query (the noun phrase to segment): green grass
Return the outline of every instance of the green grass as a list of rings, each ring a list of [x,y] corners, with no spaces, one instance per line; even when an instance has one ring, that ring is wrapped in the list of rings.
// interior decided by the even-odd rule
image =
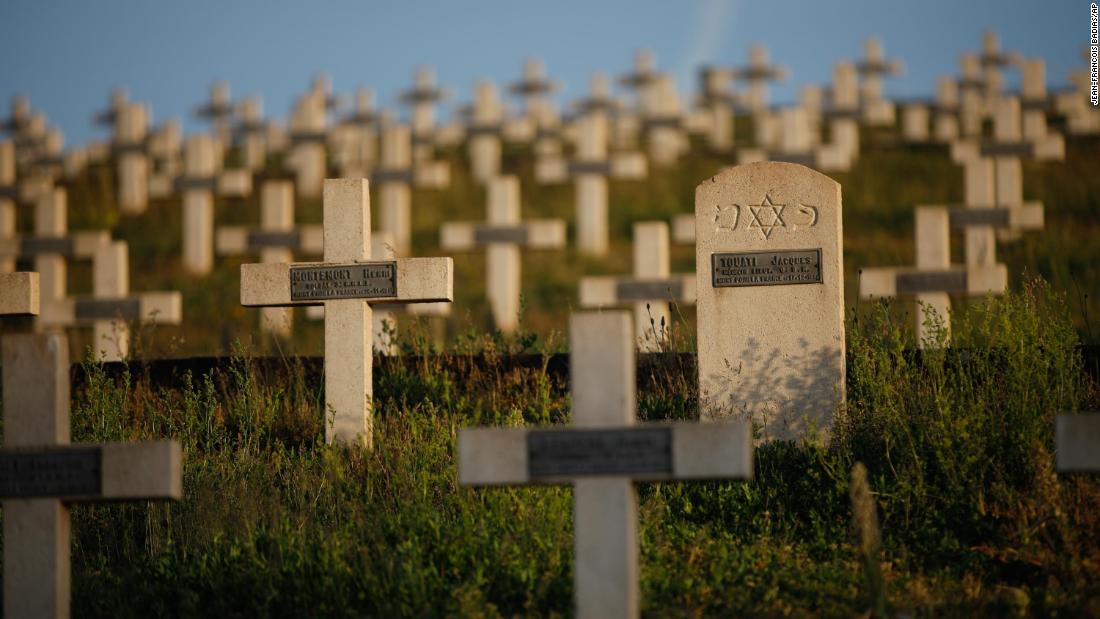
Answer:
[[[473,489],[457,486],[454,438],[459,427],[561,424],[570,420],[568,384],[544,363],[524,368],[506,362],[510,351],[556,349],[556,345],[466,333],[451,346],[484,357],[423,355],[416,363],[387,363],[375,373],[377,447],[372,453],[323,445],[320,385],[308,380],[300,359],[288,357],[275,376],[263,372],[240,350],[227,372],[184,376],[169,387],[151,380],[137,366],[120,374],[86,361],[73,404],[74,442],[174,437],[185,446],[184,499],[181,503],[75,506],[73,604],[81,616],[565,616],[571,613],[572,569],[571,493],[568,487]],[[873,608],[866,570],[878,565],[887,612],[915,616],[1095,615],[1100,609],[1100,488],[1094,478],[1056,475],[1051,468],[1053,415],[1099,403],[1095,386],[1086,383],[1065,299],[1039,281],[955,319],[953,347],[916,356],[908,350],[906,329],[885,305],[872,307],[849,329],[849,406],[838,413],[830,439],[760,446],[752,482],[661,483],[639,485],[643,604],[648,616],[854,616]],[[675,357],[663,357],[638,385],[641,419],[694,417],[695,381]],[[853,531],[848,474],[863,462],[881,528],[882,555],[861,546]],[[425,352],[426,340],[408,331],[400,341],[406,353]]]

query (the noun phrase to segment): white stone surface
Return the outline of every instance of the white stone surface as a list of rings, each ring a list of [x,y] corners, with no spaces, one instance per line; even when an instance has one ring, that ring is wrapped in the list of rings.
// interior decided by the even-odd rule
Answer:
[[[1094,413],[1059,415],[1056,419],[1056,468],[1062,472],[1100,472],[1100,414]]]
[[[15,272],[13,273],[0,273],[0,315],[38,315],[40,308],[39,274],[35,272]]]
[[[834,412],[845,402],[845,354],[842,250],[842,212],[840,184],[806,167],[785,163],[757,163],[727,169],[700,184],[696,190],[696,258],[700,404],[702,419],[749,419],[763,423],[766,439],[799,438],[813,427],[828,433]],[[711,255],[720,252],[821,250],[821,283],[713,287]]]

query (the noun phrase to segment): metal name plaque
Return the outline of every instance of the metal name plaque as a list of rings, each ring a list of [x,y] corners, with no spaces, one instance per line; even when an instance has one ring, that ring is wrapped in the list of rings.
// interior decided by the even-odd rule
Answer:
[[[1009,225],[1009,209],[992,208],[994,209],[967,209],[953,210],[948,213],[951,228],[964,228],[974,226],[982,226],[1005,227]]]
[[[895,280],[896,294],[916,294],[928,292],[966,293],[967,289],[967,275],[965,270],[946,270],[942,271],[923,271],[898,273]]]
[[[624,302],[654,300],[668,300],[675,301],[683,298],[683,282],[679,279],[674,280],[632,281],[616,282],[616,297],[619,302]]]
[[[74,253],[75,246],[74,239],[70,237],[29,237],[20,240],[20,252],[21,256],[30,257],[40,255],[57,255],[71,257]]]
[[[492,243],[502,243],[525,244],[528,242],[528,229],[524,226],[510,226],[506,227],[492,226],[477,226],[474,231],[474,240],[476,244],[482,245]]]
[[[528,474],[531,479],[584,476],[606,476],[652,473],[672,473],[672,441],[670,428],[643,428],[604,430],[559,430],[533,431],[527,435],[528,463]]]
[[[140,303],[139,299],[77,299],[74,303],[74,318],[79,321],[90,320],[120,320],[133,322],[141,320]]]
[[[821,248],[816,249],[780,251],[760,251],[729,253],[715,253],[711,255],[712,287],[744,287],[773,285],[818,284],[823,283],[821,268]]]
[[[0,451],[0,499],[22,498],[82,496],[101,494],[101,452],[99,448],[75,448],[71,449],[45,450],[36,452]]]
[[[303,266],[290,268],[291,301],[320,301],[338,299],[373,298],[388,298],[397,296],[396,275],[396,262],[372,262],[325,266]]]
[[[1034,145],[1027,142],[990,142],[980,145],[980,156],[1001,156],[1032,157],[1034,152]]]
[[[270,248],[296,248],[300,246],[300,232],[296,231],[267,231],[257,230],[248,232],[248,246],[255,249]]]
[[[567,168],[570,174],[577,175],[587,174],[608,175],[611,171],[611,163],[608,161],[579,161],[575,162],[570,162]]]

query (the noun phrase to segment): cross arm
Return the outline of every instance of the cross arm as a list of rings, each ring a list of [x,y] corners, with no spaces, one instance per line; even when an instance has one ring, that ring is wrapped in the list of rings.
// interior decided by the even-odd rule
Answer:
[[[565,243],[566,230],[564,221],[556,219],[546,219],[529,221],[512,225],[483,224],[474,222],[450,222],[442,224],[440,232],[440,244],[443,249],[466,250],[495,243],[513,243],[536,249],[554,249],[563,247]]]
[[[42,255],[58,255],[75,258],[91,258],[97,249],[111,242],[110,233],[105,230],[76,232],[62,236],[35,236],[0,238],[0,256],[31,257]]]
[[[576,430],[509,428],[463,428],[458,433],[458,471],[460,484],[477,486],[567,483],[581,477],[625,477],[638,481],[661,481],[729,478],[750,479],[753,473],[751,431],[745,422],[692,423],[649,423],[617,428]],[[655,451],[638,451],[637,446],[646,449],[656,447]],[[559,436],[566,440],[554,441]]]
[[[902,296],[930,292],[941,292],[971,296],[978,296],[1003,293],[1007,284],[1007,270],[1003,263],[985,266],[953,266],[948,268],[935,270],[911,268],[863,268],[859,275],[859,293],[861,298]]]
[[[324,301],[315,299],[292,299],[290,274],[292,267],[325,267],[334,268],[396,263],[395,295],[372,297],[333,297],[332,300],[343,298],[367,298],[376,303],[446,302],[453,301],[453,260],[448,257],[435,258],[400,258],[395,261],[352,263],[262,263],[241,265],[241,305],[254,307],[267,306],[320,305]]]
[[[41,320],[43,325],[62,326],[85,324],[100,320],[121,320],[130,322],[168,324],[176,325],[182,322],[182,294],[176,291],[148,292],[118,298],[70,297],[44,304]]]
[[[40,307],[39,276],[37,272],[17,272],[13,273],[0,273],[0,315],[39,315]]]
[[[289,230],[265,230],[261,228],[250,228],[238,226],[227,226],[219,227],[216,232],[215,247],[219,255],[240,255],[252,251],[272,247],[286,248],[310,254],[323,254],[323,227],[319,225],[312,226],[302,226]]]
[[[581,279],[579,287],[580,304],[585,307],[601,307],[633,302],[666,300],[687,303],[694,303],[696,299],[696,276],[692,275],[672,275],[666,278],[640,279],[626,277],[604,276],[585,277]]]
[[[86,502],[165,499],[174,500],[182,499],[182,449],[177,441],[166,440],[131,443],[112,443],[47,447],[8,448],[0,450],[0,499],[48,497],[70,502]]]

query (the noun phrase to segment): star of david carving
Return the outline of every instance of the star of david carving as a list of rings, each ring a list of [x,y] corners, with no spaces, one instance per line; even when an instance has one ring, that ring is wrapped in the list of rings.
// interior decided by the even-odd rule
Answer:
[[[783,212],[787,205],[777,205],[772,202],[769,196],[766,195],[762,203],[758,205],[748,205],[752,216],[752,221],[747,225],[751,229],[758,229],[766,240],[769,239],[773,231],[777,228],[785,228],[786,225],[782,217]]]

